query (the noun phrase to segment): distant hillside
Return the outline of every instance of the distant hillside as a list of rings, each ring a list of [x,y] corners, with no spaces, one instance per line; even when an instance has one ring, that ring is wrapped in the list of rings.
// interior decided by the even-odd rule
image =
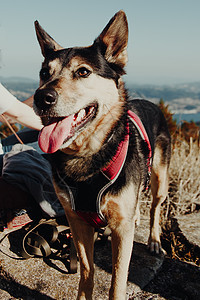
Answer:
[[[6,77],[0,76],[0,82],[4,82],[9,84],[10,83],[15,83],[13,82],[22,83],[31,83],[36,82],[38,81],[31,79],[33,78],[19,77]]]
[[[159,85],[145,85],[127,84],[129,91],[130,96],[133,98],[137,97],[149,99],[151,101],[157,104],[162,97],[165,103],[169,105],[169,108],[178,120],[182,120],[183,119],[189,121],[193,120],[196,121],[200,121],[200,82],[196,82],[192,83],[186,83],[182,84],[161,86]],[[0,82],[6,86],[17,98],[23,101],[35,92],[38,87],[38,82],[32,79],[27,78],[13,77],[8,78],[0,77]]]
[[[173,99],[187,98],[198,99],[200,102],[200,82],[197,82],[193,83],[189,83],[174,85],[163,86],[151,85],[136,85],[132,84],[131,86],[129,83],[128,87],[130,91],[130,95],[136,93],[141,96],[143,97],[147,97],[150,99],[158,99],[162,98],[166,101],[169,102],[175,100]]]
[[[196,82],[192,83],[188,83],[175,85],[164,86],[148,85],[128,85],[129,91],[130,96],[135,98],[136,97],[145,98],[150,100],[155,103],[158,103],[161,98],[163,99],[165,103],[169,105],[169,109],[174,113],[176,118],[180,120],[184,119],[188,121],[192,120],[196,121],[200,121],[200,82]]]
[[[13,94],[20,100],[22,101],[26,99],[33,94],[38,87],[38,82],[32,79],[27,78],[15,77],[11,77],[7,78],[3,77],[0,77],[0,82]]]

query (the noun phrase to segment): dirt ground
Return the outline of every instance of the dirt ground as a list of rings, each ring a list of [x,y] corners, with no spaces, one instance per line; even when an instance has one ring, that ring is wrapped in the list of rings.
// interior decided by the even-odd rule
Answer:
[[[140,291],[128,298],[130,300],[155,299],[164,300],[162,299],[171,300],[196,300],[200,299],[200,268],[192,264],[170,259],[166,257],[160,269],[155,276],[154,279],[145,286],[142,291]],[[54,297],[48,296],[41,292],[43,287],[38,286],[37,290],[31,289],[17,282],[10,277],[1,269],[0,278],[0,299],[4,300],[7,299],[40,300],[58,300],[54,295]],[[95,251],[95,261],[98,268],[98,281],[105,281],[105,272],[111,274],[111,263],[110,246],[109,244],[105,246],[103,252],[101,245],[97,245]],[[106,299],[100,294],[95,294],[95,300]],[[129,282],[133,281],[132,273],[129,273]],[[71,300],[72,298],[63,297],[62,299]],[[77,278],[77,274],[71,275],[73,279],[73,275],[76,280]],[[75,286],[78,284],[75,281]],[[6,297],[5,296],[4,292],[6,292]],[[8,293],[10,297],[7,297]]]
[[[66,266],[60,261],[52,260],[48,258],[44,259],[35,258],[22,261],[17,254],[19,249],[17,242],[19,243],[20,231],[8,235],[10,239],[5,239],[0,245],[0,300],[9,300],[13,299],[22,300],[71,300],[76,299],[77,290],[79,278],[79,271],[75,274],[69,274]],[[127,290],[127,300],[153,299],[166,300],[200,300],[200,268],[192,262],[181,261],[176,258],[176,251],[173,260],[170,255],[161,258],[150,255],[146,246],[148,235],[147,229],[148,219],[142,219],[138,233],[136,230],[134,247],[130,265]],[[103,300],[108,299],[108,292],[110,284],[112,267],[111,244],[109,240],[103,245],[100,240],[95,243],[95,250],[94,259],[96,272],[95,279],[94,300]],[[176,228],[170,233],[179,233]],[[166,235],[167,240],[171,236],[175,239],[173,235]],[[176,239],[176,244],[178,244],[180,240]],[[186,252],[187,256],[192,251]],[[11,258],[16,253],[15,259]]]

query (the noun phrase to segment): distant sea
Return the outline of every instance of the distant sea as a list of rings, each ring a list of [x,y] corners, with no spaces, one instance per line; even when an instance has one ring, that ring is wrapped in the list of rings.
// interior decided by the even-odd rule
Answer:
[[[188,122],[192,121],[196,122],[200,122],[200,113],[196,113],[198,114],[174,114],[173,117],[177,122],[183,121],[183,120]]]

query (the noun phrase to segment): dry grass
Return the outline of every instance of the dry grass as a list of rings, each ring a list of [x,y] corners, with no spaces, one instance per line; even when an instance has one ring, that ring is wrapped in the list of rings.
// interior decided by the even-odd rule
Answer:
[[[194,263],[199,266],[200,266],[200,249],[198,246],[191,243],[188,240],[184,235],[179,227],[179,225],[176,219],[172,218],[173,219],[168,220],[162,228],[162,232],[161,236],[162,246],[164,248],[168,255],[170,257],[173,259],[177,259],[185,262],[189,262]]]
[[[191,138],[190,144],[179,138],[174,144],[172,150],[172,154],[169,172],[169,193],[167,198],[163,205],[162,209],[163,211],[161,215],[162,217],[161,221],[162,233],[161,238],[163,247],[167,252],[169,257],[183,261],[193,262],[197,265],[200,265],[199,255],[200,255],[198,247],[189,243],[187,239],[183,234],[180,229],[176,218],[180,215],[188,214],[200,209],[200,148],[198,143],[193,143]]]
[[[190,142],[190,146],[186,141],[182,140],[177,140],[173,147],[169,173],[170,177],[169,192],[169,196],[168,200],[166,204],[168,206],[167,209],[173,216],[181,214],[190,213],[200,207],[200,149],[197,143]]]
[[[172,148],[172,153],[169,174],[169,191],[167,199],[162,205],[161,222],[162,233],[161,235],[162,245],[169,257],[183,261],[187,261],[195,263],[196,265],[200,265],[200,251],[198,247],[189,243],[187,239],[183,234],[180,229],[176,218],[180,215],[188,214],[200,209],[200,148],[198,144],[191,141],[190,144],[178,137]],[[144,215],[149,215],[152,200],[150,189],[142,196],[141,213]]]
[[[162,207],[162,222],[164,222],[168,219],[179,215],[193,212],[197,209],[200,209],[200,149],[197,143],[192,143],[188,144],[185,140],[177,139],[172,148],[172,153],[170,166],[169,171],[169,191],[168,196]],[[151,203],[151,193],[149,189],[142,198],[142,203],[141,208],[143,214],[148,214]]]

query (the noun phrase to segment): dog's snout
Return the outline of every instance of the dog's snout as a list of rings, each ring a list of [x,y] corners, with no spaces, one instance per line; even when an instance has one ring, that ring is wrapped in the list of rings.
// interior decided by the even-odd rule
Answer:
[[[44,89],[42,90],[37,90],[34,96],[34,100],[35,104],[37,107],[42,109],[47,108],[51,106],[56,104],[58,97],[58,93],[53,89]]]

